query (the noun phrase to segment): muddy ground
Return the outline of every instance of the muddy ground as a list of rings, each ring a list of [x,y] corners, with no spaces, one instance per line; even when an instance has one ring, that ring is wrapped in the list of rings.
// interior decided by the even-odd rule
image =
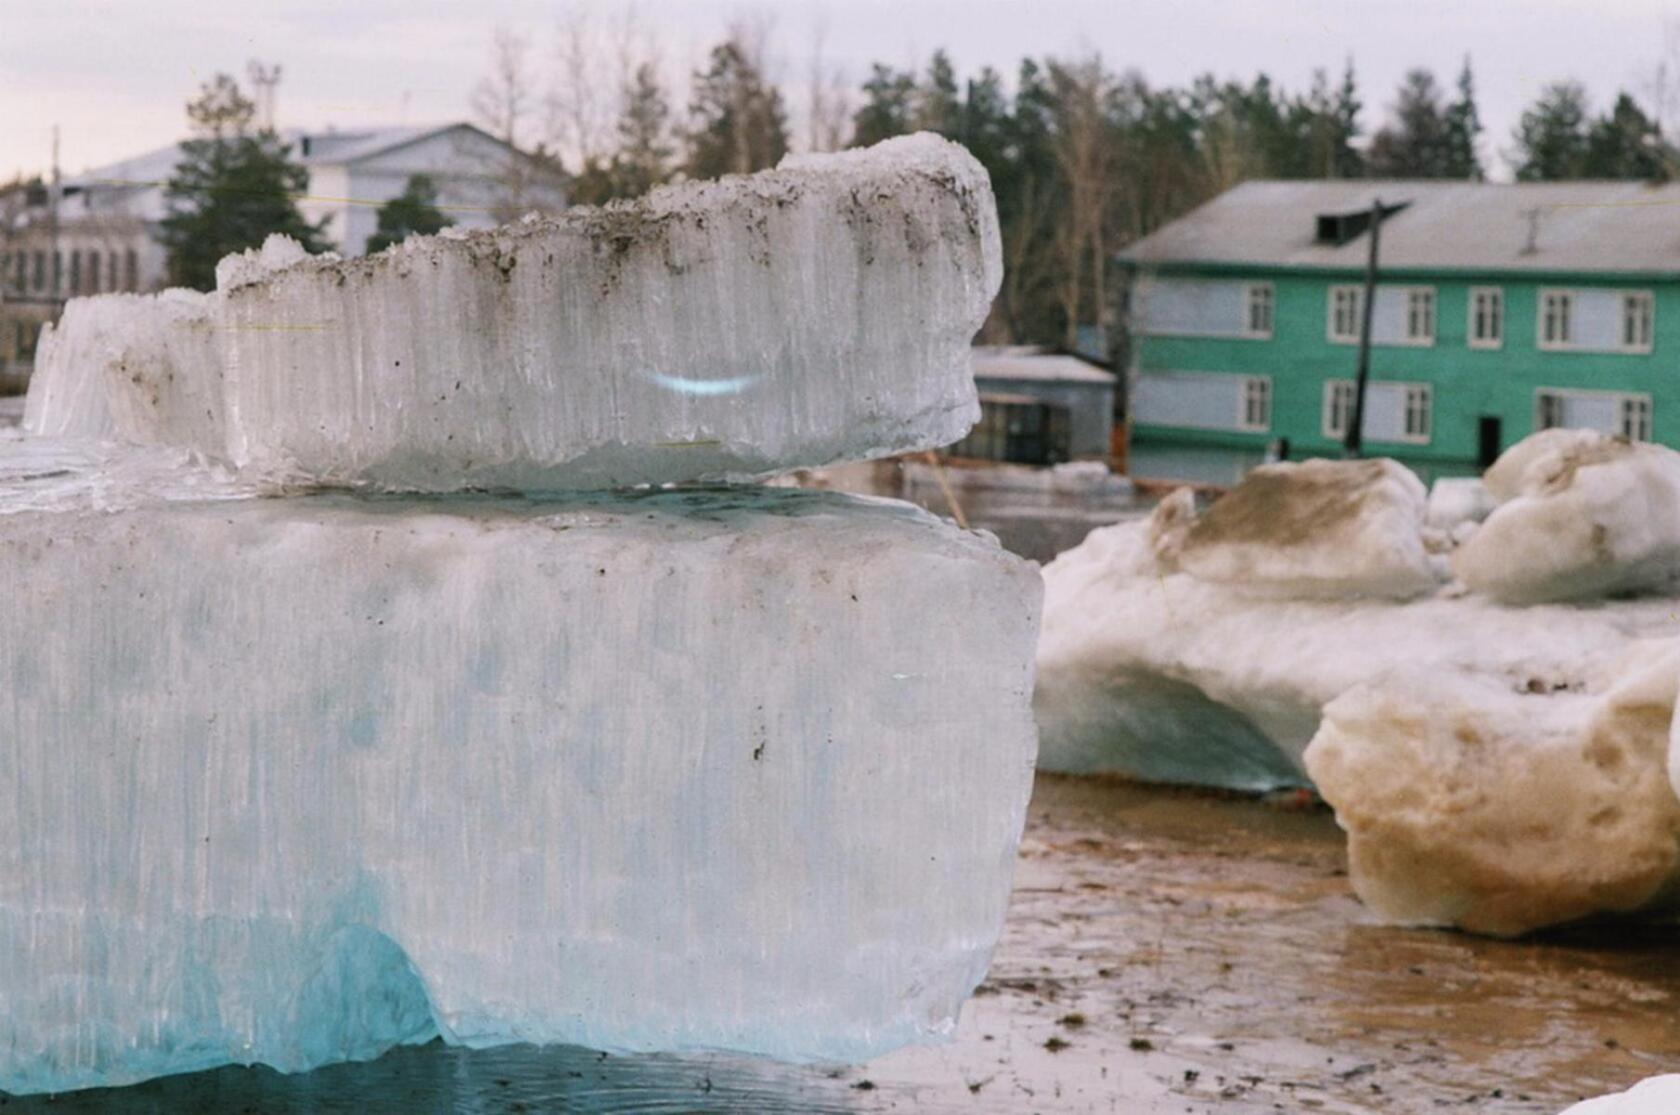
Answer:
[[[580,1049],[461,1051],[433,1045],[395,1051],[376,1062],[287,1077],[262,1069],[223,1069],[118,1089],[8,1101],[5,1112],[274,1112],[796,1111],[1229,1113],[1272,1112],[1555,1112],[1581,1096],[1613,1090],[1658,1071],[1680,1071],[1680,926],[1600,926],[1518,943],[1441,933],[1375,926],[1349,890],[1341,838],[1329,814],[1103,781],[1041,776],[1036,789],[1005,935],[992,970],[949,1045],[905,1050],[860,1067],[783,1066],[733,1057],[610,1057]]]

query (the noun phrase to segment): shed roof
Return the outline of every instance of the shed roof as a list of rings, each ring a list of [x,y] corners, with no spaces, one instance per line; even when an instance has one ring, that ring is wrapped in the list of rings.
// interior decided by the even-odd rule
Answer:
[[[1077,382],[1111,386],[1117,381],[1115,376],[1076,356],[1055,352],[1036,346],[975,346],[972,351],[973,373],[977,379],[1001,379],[1052,382]]]
[[[1386,204],[1409,203],[1382,223],[1381,262],[1385,269],[1560,272],[1680,272],[1680,183],[1661,185],[1620,181],[1497,184],[1464,182],[1373,180],[1256,181],[1239,185],[1122,250],[1118,258],[1136,264],[1226,264],[1345,270],[1362,268],[1368,251],[1368,232],[1340,244],[1316,240],[1318,217],[1367,211],[1375,198]]]

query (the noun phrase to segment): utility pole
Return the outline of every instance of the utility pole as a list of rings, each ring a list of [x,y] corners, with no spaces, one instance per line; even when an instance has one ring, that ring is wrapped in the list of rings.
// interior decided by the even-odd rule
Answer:
[[[1371,338],[1380,242],[1380,228],[1383,217],[1383,207],[1380,199],[1374,197],[1369,220],[1370,239],[1363,291],[1361,327],[1353,408],[1344,440],[1344,457],[1359,458],[1362,448],[1362,429],[1369,373]]]

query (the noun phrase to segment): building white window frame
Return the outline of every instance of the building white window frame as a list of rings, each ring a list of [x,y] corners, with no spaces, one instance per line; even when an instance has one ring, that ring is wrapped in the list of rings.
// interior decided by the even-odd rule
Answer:
[[[1573,303],[1573,294],[1569,290],[1553,288],[1542,288],[1537,294],[1536,337],[1537,347],[1544,351],[1567,351],[1574,347],[1571,342]]]
[[[1352,379],[1328,379],[1324,382],[1321,415],[1321,433],[1325,438],[1338,441],[1345,439],[1354,403],[1356,384]]]
[[[1466,332],[1468,348],[1483,350],[1497,350],[1502,348],[1505,316],[1504,294],[1502,286],[1477,286],[1469,288],[1467,308]]]
[[[1432,286],[1406,286],[1391,288],[1404,292],[1406,309],[1405,314],[1406,325],[1405,338],[1400,344],[1411,347],[1432,347],[1435,343],[1436,334],[1437,302],[1436,289]]]
[[[1615,343],[1607,347],[1580,345],[1574,339],[1574,305],[1577,288],[1542,288],[1537,292],[1536,345],[1542,351],[1596,352],[1618,354],[1650,354],[1654,349],[1655,293],[1648,289],[1624,289],[1616,291],[1620,304]]]
[[[1384,380],[1370,380],[1367,387],[1379,386],[1403,388],[1405,392],[1402,434],[1394,439],[1370,437],[1365,440],[1386,444],[1428,445],[1432,439],[1433,388],[1430,383]],[[1340,441],[1345,438],[1354,407],[1356,384],[1352,379],[1328,379],[1324,381],[1321,410],[1321,433],[1327,439]]]
[[[1432,439],[1432,420],[1433,398],[1432,385],[1425,383],[1410,383],[1405,385],[1405,391],[1402,442],[1409,444],[1427,445]]]
[[[1397,340],[1378,341],[1373,335],[1373,346],[1392,347],[1433,347],[1436,342],[1438,307],[1437,289],[1432,285],[1397,285],[1384,283],[1377,288],[1379,298],[1384,290],[1397,292],[1404,300],[1404,336]],[[1362,284],[1332,284],[1327,291],[1326,337],[1329,342],[1339,344],[1357,344],[1363,327],[1364,289]]]
[[[1240,399],[1240,411],[1237,428],[1243,432],[1269,433],[1272,425],[1272,382],[1270,376],[1244,376]]]
[[[1358,343],[1362,324],[1364,290],[1360,284],[1333,284],[1327,288],[1327,307],[1326,330],[1327,340],[1333,343]]]
[[[1620,351],[1635,353],[1650,353],[1654,346],[1654,293],[1648,290],[1622,291],[1621,302]]]
[[[1651,395],[1643,392],[1627,392],[1541,386],[1534,390],[1533,428],[1536,432],[1557,426],[1546,421],[1547,399],[1574,396],[1608,397],[1618,401],[1619,427],[1617,433],[1636,441],[1652,441],[1654,406]]]
[[[1272,338],[1275,324],[1275,288],[1272,282],[1251,282],[1245,284],[1244,300],[1245,326],[1244,336],[1253,339],[1263,339],[1268,340]]]

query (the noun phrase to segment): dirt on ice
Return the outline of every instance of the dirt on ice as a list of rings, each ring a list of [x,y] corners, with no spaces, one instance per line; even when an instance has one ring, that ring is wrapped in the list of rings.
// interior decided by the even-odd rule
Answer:
[[[395,1051],[370,1064],[335,1066],[288,1078],[264,1069],[226,1069],[59,1097],[0,1098],[6,1112],[273,1112],[821,1111],[1214,1113],[1463,1111],[1552,1115],[1579,1097],[1618,1089],[1652,1073],[1680,1070],[1680,926],[1607,924],[1513,942],[1376,926],[1348,889],[1342,837],[1328,813],[1105,781],[1040,775],[1022,849],[1008,924],[989,977],[967,1007],[951,1044],[905,1050],[856,1067],[788,1066],[729,1056],[614,1057],[579,1049],[450,1050],[439,1043]]]

